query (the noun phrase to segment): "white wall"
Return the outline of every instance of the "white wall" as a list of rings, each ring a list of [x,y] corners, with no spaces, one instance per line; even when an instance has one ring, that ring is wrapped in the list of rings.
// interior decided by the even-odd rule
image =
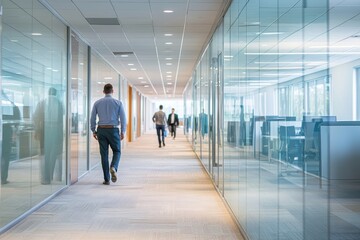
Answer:
[[[337,66],[330,69],[330,73],[332,77],[331,82],[332,87],[330,108],[331,114],[337,116],[337,121],[352,120],[353,118],[353,88],[356,86],[353,86],[353,70],[355,66],[360,66],[360,59],[352,62]]]

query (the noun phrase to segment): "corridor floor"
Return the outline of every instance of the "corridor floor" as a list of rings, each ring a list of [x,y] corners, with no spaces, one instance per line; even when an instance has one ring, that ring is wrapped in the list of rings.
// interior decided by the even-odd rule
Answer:
[[[118,181],[108,186],[102,184],[103,179],[100,165],[36,211],[12,228],[0,236],[0,239],[9,240],[36,240],[93,240],[146,239],[154,240],[197,239],[217,239],[222,240],[243,239],[237,227],[227,209],[212,184],[208,176],[201,166],[185,137],[179,131],[177,140],[166,138],[166,147],[158,148],[155,133],[142,135],[136,142],[129,143],[123,151],[118,173]]]

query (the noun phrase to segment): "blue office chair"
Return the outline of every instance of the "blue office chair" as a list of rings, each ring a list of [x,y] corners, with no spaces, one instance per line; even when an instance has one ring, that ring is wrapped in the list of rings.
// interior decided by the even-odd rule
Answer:
[[[293,126],[280,126],[279,130],[280,142],[280,159],[292,164],[293,164],[296,160],[299,165],[301,161],[303,161],[303,142],[300,140],[292,138],[296,136],[295,131],[295,127]]]

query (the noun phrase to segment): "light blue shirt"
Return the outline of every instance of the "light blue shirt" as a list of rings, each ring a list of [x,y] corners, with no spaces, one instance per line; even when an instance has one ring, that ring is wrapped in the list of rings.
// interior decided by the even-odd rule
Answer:
[[[122,102],[112,97],[111,94],[106,94],[105,97],[98,100],[94,103],[91,114],[90,123],[92,132],[95,132],[96,124],[96,116],[98,116],[98,120],[97,125],[108,125],[119,126],[121,123],[121,133],[125,134],[126,128],[126,118],[124,108]]]

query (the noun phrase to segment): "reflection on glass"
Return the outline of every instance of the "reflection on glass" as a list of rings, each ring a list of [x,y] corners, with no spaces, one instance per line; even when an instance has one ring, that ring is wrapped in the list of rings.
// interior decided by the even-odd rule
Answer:
[[[66,27],[42,5],[37,1],[2,1],[3,12],[1,30],[1,78],[2,138],[1,177],[2,183],[0,187],[0,230],[2,228],[64,187],[66,183],[65,174],[66,159],[64,142],[66,106],[64,104],[66,84]],[[41,103],[47,95],[50,88],[57,89],[56,100],[50,100],[46,103],[54,106],[38,119],[33,119],[36,107]],[[42,34],[37,36],[29,34],[29,29],[36,29]],[[38,125],[35,141],[35,123],[44,125],[40,128]],[[45,185],[41,184],[40,178],[43,178],[43,183],[51,183]],[[42,147],[40,152],[40,138]],[[52,124],[57,124],[56,129]]]
[[[71,47],[72,51],[71,66],[71,138],[71,152],[70,163],[71,181],[72,183],[77,181],[79,177],[86,173],[88,169],[87,148],[88,133],[89,129],[88,120],[88,50],[87,45],[82,42],[75,33],[71,33]]]
[[[208,113],[223,117],[223,132],[213,133],[224,139],[222,145],[223,153],[224,197],[241,226],[251,239],[360,239],[359,215],[360,185],[359,162],[360,122],[352,121],[358,115],[360,91],[356,71],[360,63],[360,55],[357,48],[359,36],[353,33],[353,26],[346,24],[358,16],[360,4],[347,5],[325,0],[313,1],[281,0],[277,1],[253,0],[249,1],[233,1],[224,17],[222,34],[223,44],[220,49],[224,52],[223,61],[220,71],[224,79],[223,94],[212,99],[211,92],[205,92],[206,84],[214,83],[214,78],[207,78],[201,68],[210,65],[212,56],[202,58],[185,93],[185,105],[194,118],[200,118],[202,106],[213,110]],[[206,151],[213,151],[207,148],[206,143],[194,141],[193,146],[200,157],[206,156]],[[213,35],[206,49],[215,49],[217,35]],[[223,102],[223,110],[216,110],[216,101]],[[192,134],[196,140],[201,127]],[[216,174],[211,176],[216,186],[217,180]],[[202,56],[208,56],[206,51]]]
[[[34,135],[35,139],[39,141],[41,158],[40,163],[40,174],[41,184],[50,184],[53,180],[57,181],[61,181],[62,177],[62,163],[63,141],[63,124],[64,110],[62,102],[57,97],[57,90],[51,87],[48,91],[48,97],[37,104],[33,118],[35,134]]]
[[[3,185],[9,183],[8,179],[9,173],[9,166],[11,160],[16,160],[17,156],[18,144],[19,138],[18,138],[20,119],[21,121],[21,114],[19,108],[6,94],[2,89],[1,95],[2,103],[2,121],[3,119],[2,128],[2,144],[1,167],[1,184]]]

